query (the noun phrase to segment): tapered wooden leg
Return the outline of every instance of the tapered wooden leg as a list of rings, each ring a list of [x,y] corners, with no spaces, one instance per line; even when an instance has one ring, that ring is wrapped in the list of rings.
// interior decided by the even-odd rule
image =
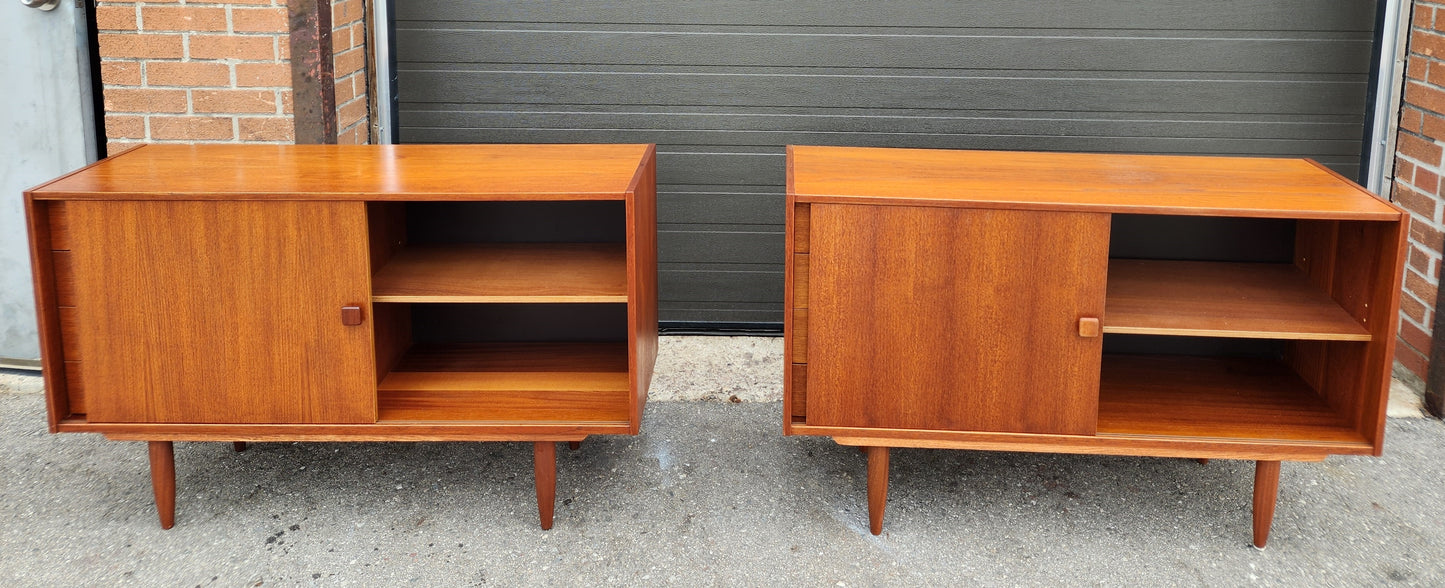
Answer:
[[[175,494],[176,490],[173,445],[171,441],[150,441],[149,446],[149,459],[154,495],[161,527],[165,529],[173,528],[175,509]]]
[[[575,451],[580,449],[581,445],[581,441],[569,441],[568,444],[570,450]]]
[[[554,441],[534,442],[534,467],[536,490],[540,520],[540,525],[543,530],[548,530],[552,527],[555,499],[556,465],[556,446]]]
[[[1207,465],[1210,461],[1210,459],[1206,458],[1200,458],[1195,460],[1197,461],[1197,462],[1203,465]]]
[[[1280,461],[1256,461],[1256,469],[1253,502],[1253,535],[1254,545],[1258,548],[1265,548],[1273,520],[1278,494],[1280,470]]]
[[[234,451],[239,452],[244,452],[247,448],[247,443],[242,441],[233,442],[233,447]]]
[[[870,530],[873,535],[881,535],[888,490],[889,464],[889,447],[867,447],[866,452],[868,460],[867,484]]]

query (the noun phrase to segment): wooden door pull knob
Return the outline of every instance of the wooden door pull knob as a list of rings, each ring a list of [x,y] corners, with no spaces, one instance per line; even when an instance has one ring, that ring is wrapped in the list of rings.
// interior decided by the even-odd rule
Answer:
[[[1078,328],[1079,336],[1085,338],[1092,338],[1100,336],[1101,330],[1100,319],[1092,317],[1079,318]]]
[[[362,314],[362,310],[360,306],[345,306],[341,308],[342,321],[343,325],[350,326],[354,326],[361,325],[363,319]]]

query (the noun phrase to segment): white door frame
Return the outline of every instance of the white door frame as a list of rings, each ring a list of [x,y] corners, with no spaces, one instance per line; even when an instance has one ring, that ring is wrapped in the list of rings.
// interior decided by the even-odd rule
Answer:
[[[372,10],[370,26],[375,47],[372,52],[375,61],[369,65],[373,68],[375,82],[375,123],[377,144],[391,144],[396,142],[394,114],[392,107],[394,89],[391,80],[395,73],[392,66],[393,61],[391,33],[392,29],[391,0],[375,0],[370,3]]]
[[[1388,198],[1390,186],[1393,181],[1393,166],[1396,138],[1403,92],[1407,41],[1413,4],[1413,0],[1381,0],[1384,4],[1384,16],[1380,33],[1381,44],[1379,61],[1375,64],[1377,85],[1374,89],[1371,136],[1364,154],[1366,189]]]

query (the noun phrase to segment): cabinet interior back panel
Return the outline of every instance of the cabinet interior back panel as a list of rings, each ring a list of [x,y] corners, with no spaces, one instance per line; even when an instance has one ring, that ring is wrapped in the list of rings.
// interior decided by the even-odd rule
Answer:
[[[571,242],[575,243],[626,242],[625,202],[618,201],[482,202],[415,202],[407,204],[405,212],[408,242],[439,244],[489,242]]]
[[[530,342],[560,341],[625,342],[628,338],[627,322],[628,310],[625,303],[503,304],[411,304],[412,341],[418,343]]]
[[[782,322],[785,144],[974,149],[1284,156],[1311,157],[1353,178],[1359,167],[1376,1],[1266,0],[1246,3],[1193,1],[1049,0],[1044,2],[912,0],[841,5],[833,1],[629,0],[602,2],[410,0],[395,4],[399,139],[406,143],[515,142],[648,142],[658,144],[659,302],[662,321]]]

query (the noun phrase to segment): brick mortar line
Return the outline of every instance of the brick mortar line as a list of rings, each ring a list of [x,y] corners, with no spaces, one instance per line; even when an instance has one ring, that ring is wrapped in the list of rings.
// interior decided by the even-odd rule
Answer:
[[[1419,160],[1405,154],[1397,152],[1396,158],[1409,162],[1418,167],[1424,167],[1428,169],[1442,169],[1445,165],[1445,164],[1430,164],[1424,163]],[[1442,158],[1445,158],[1445,150],[1442,150]],[[1441,146],[1445,146],[1444,142]]]
[[[1405,180],[1396,175],[1393,179],[1397,182],[1421,194],[1430,195],[1430,191],[1424,189],[1412,181],[1414,180]],[[1440,175],[1433,172],[1426,166],[1411,162],[1415,167],[1426,169],[1427,173],[1432,173],[1432,175]],[[1434,200],[1440,201],[1439,195],[1434,195]]]
[[[1420,223],[1431,227],[1432,228],[1440,229],[1444,228],[1440,224],[1433,221],[1427,220],[1417,216],[1413,211],[1408,211],[1407,209],[1407,213],[1411,215],[1411,218],[1417,219]],[[1432,247],[1432,250],[1438,251],[1439,250]]]
[[[1441,259],[1437,256],[1431,256],[1427,254],[1426,267],[1428,268],[1423,272],[1417,269],[1408,263],[1407,258],[1406,269],[1412,271],[1429,282],[1434,282],[1438,283],[1438,277],[1431,277],[1429,274],[1433,272],[1436,266],[1435,262]],[[1402,284],[1405,282],[1402,278]]]
[[[266,32],[244,31],[240,32],[212,31],[166,30],[153,31],[112,29],[97,31],[101,35],[130,36],[166,36],[199,35],[214,37],[264,37],[289,36],[288,32]],[[1412,78],[1411,81],[1419,81]],[[1431,86],[1437,88],[1440,86]]]
[[[1428,327],[1420,325],[1408,317],[1401,315],[1403,325],[1404,324],[1408,324],[1417,328],[1424,332],[1428,335],[1431,334],[1431,330]]]
[[[1419,303],[1426,308],[1427,312],[1427,319],[1429,313],[1433,312],[1430,304],[1427,304],[1416,295],[1415,293],[1407,291],[1402,291],[1402,294],[1409,297]],[[1402,314],[1401,317],[1404,318],[1408,318]]]
[[[1429,326],[1429,321],[1427,320],[1426,323],[1422,324],[1407,316],[1402,313],[1400,316],[1401,319],[1400,326],[1408,325],[1420,330],[1428,334],[1431,332]],[[1430,319],[1428,312],[1426,318]]]
[[[1408,317],[1401,315],[1401,320],[1402,324],[1408,324],[1417,328],[1429,335],[1431,334],[1430,329],[1423,327]],[[1400,338],[1403,340],[1403,337]]]
[[[1429,90],[1434,90],[1445,91],[1445,85],[1432,84],[1424,79],[1414,78],[1405,78],[1406,84],[1415,84],[1422,85]],[[1404,103],[1417,110],[1422,111],[1422,113],[1441,114],[1441,111],[1435,110],[1430,110],[1422,105],[1413,103]],[[1435,63],[1445,65],[1445,61],[1439,61]]]
[[[1428,275],[1429,271],[1422,273],[1417,269],[1413,269],[1413,266],[1409,266],[1415,274],[1425,280],[1429,283],[1435,284],[1437,288],[1441,285],[1438,282],[1438,278],[1432,278]],[[1434,266],[1433,263],[1428,265],[1432,270]]]
[[[1428,363],[1429,355],[1428,350],[1423,351],[1416,348],[1412,345],[1406,340],[1402,337],[1396,337],[1397,341],[1412,351],[1414,351],[1425,357]]]
[[[1432,84],[1424,80],[1413,78],[1406,78],[1406,85],[1413,84],[1417,84],[1431,90],[1445,91],[1445,86]],[[1406,102],[1401,104],[1407,105],[1423,112],[1434,114],[1440,116],[1445,116],[1445,113],[1438,111],[1431,110],[1419,104]],[[1444,64],[1445,62],[1436,62]]]
[[[1407,273],[1412,273],[1428,282],[1430,282],[1429,278],[1425,275],[1420,273],[1419,271],[1412,267],[1407,265],[1405,269]],[[1402,279],[1402,285],[1405,283]],[[1408,278],[1408,274],[1406,277]]]
[[[1408,324],[1417,328],[1429,335],[1434,335],[1428,327],[1415,322],[1414,320],[1402,313],[1399,317],[1401,325]],[[1427,319],[1431,318],[1427,312]],[[1398,338],[1402,339],[1404,338],[1397,335]]]
[[[1438,259],[1445,259],[1445,256],[1442,256],[1441,252],[1435,250],[1430,248],[1424,247],[1418,247],[1421,251],[1433,260]],[[1413,241],[1409,242],[1413,245],[1417,245],[1420,243]]]
[[[1439,138],[1431,137],[1420,132],[1400,128],[1398,131],[1399,134],[1406,134],[1423,140],[1435,142],[1439,141],[1445,144],[1445,138]],[[1445,114],[1437,113],[1428,110],[1420,109],[1423,112],[1435,114],[1445,119]],[[1410,157],[1403,154],[1398,154],[1397,157]],[[1430,165],[1439,165],[1437,164],[1427,164]],[[1445,91],[1444,87],[1441,91]],[[1414,106],[1418,109],[1420,107]]]
[[[1411,215],[1411,218],[1417,219],[1422,223],[1445,231],[1445,225],[1433,220],[1429,220],[1419,215],[1413,210],[1406,209],[1407,214]],[[1437,208],[1440,203],[1438,199],[1433,199],[1431,200],[1436,200]]]
[[[1408,183],[1402,181],[1407,187],[1412,188],[1412,192],[1418,192],[1418,194],[1425,196],[1435,202],[1436,205],[1441,204],[1441,198],[1437,195],[1431,195],[1421,189],[1416,188]],[[1420,218],[1420,222],[1425,222],[1425,224],[1434,225],[1437,227],[1445,228],[1445,225],[1427,218],[1419,217],[1419,214],[1411,209],[1406,209],[1407,214],[1414,218]],[[1392,202],[1400,203],[1396,198]]]
[[[261,60],[249,59],[225,58],[220,59],[183,57],[179,58],[171,57],[102,57],[102,63],[114,62],[119,63],[139,63],[154,62],[177,63],[219,63],[242,64],[287,64],[290,60],[268,59]]]
[[[1429,248],[1421,246],[1420,248],[1425,255],[1431,259],[1431,261],[1445,259],[1439,252]],[[1422,244],[1417,241],[1410,240],[1410,244],[1418,246]]]

